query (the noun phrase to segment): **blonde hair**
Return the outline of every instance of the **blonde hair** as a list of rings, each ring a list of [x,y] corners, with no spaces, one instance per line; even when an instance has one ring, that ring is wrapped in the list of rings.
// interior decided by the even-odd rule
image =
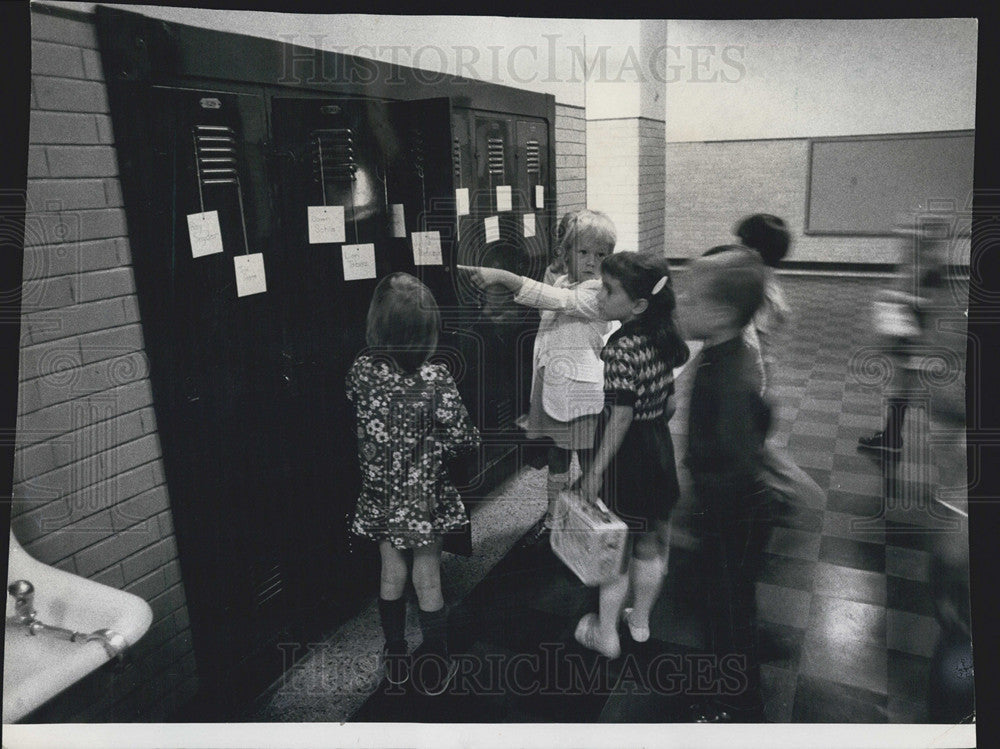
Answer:
[[[416,371],[436,350],[441,320],[440,311],[431,291],[417,278],[407,273],[397,272],[383,278],[375,288],[368,312],[366,326],[366,342],[375,352],[390,356],[402,370],[410,372]]]
[[[608,216],[602,212],[589,210],[581,210],[575,214],[574,218],[566,228],[566,233],[562,243],[564,251],[572,251],[576,246],[585,245],[590,249],[596,251],[602,250],[609,254],[613,251],[617,240],[617,236],[614,224]]]

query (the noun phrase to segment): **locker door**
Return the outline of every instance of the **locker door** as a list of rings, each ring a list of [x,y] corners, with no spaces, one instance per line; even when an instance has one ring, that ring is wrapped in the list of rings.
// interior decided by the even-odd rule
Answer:
[[[554,196],[549,191],[550,172],[548,160],[549,148],[548,128],[546,121],[519,119],[516,124],[517,130],[516,152],[517,160],[516,181],[519,205],[525,214],[534,214],[534,237],[525,237],[525,248],[533,266],[546,264],[553,218],[547,206],[554,206]]]
[[[375,591],[378,564],[374,547],[348,532],[360,484],[353,408],[344,393],[345,376],[356,355],[365,347],[366,314],[377,281],[395,271],[411,272],[429,285],[443,308],[454,303],[450,269],[455,215],[449,167],[449,113],[447,99],[403,103],[351,98],[274,97],[271,101],[275,203],[283,248],[275,282],[285,303],[282,319],[284,374],[293,393],[288,422],[298,426],[284,436],[296,463],[291,488],[300,501],[306,548],[325,552],[335,569],[324,587],[331,599],[352,599]],[[411,242],[412,232],[439,232],[441,264],[416,265]],[[309,209],[332,208],[343,215],[343,235],[310,235]],[[344,247],[358,244],[369,245],[375,264],[355,280],[345,276]],[[446,336],[441,338],[438,355],[449,360]]]
[[[208,690],[233,683],[232,700],[245,687],[249,692],[274,678],[288,605],[284,556],[289,540],[283,487],[287,461],[280,434],[284,395],[279,388],[280,360],[279,301],[269,286],[266,292],[238,297],[234,258],[261,253],[268,283],[275,259],[266,217],[267,198],[263,152],[267,126],[263,100],[258,96],[185,89],[154,88],[149,99],[156,113],[149,136],[154,152],[151,174],[145,174],[151,199],[143,218],[151,241],[132,247],[139,295],[144,303],[144,330],[151,358],[158,419],[196,650]],[[221,235],[218,251],[195,258],[189,226],[189,216],[216,215]]]

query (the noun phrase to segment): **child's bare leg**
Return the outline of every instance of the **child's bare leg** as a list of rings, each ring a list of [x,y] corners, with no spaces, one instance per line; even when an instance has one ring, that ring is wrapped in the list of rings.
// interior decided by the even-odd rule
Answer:
[[[413,582],[420,609],[424,611],[436,611],[442,608],[444,604],[440,577],[441,541],[437,541],[432,544],[414,549],[413,576]]]
[[[407,577],[407,566],[406,559],[402,551],[393,547],[388,541],[380,541],[379,546],[381,558],[380,597],[384,600],[396,600],[401,598],[403,594]]]
[[[651,610],[659,595],[666,570],[669,552],[669,524],[665,521],[656,521],[655,528],[642,534],[637,541],[630,566],[633,596],[633,607],[626,611],[626,617],[633,639],[640,642],[649,639],[649,618]]]
[[[548,449],[547,505],[547,509],[544,523],[546,527],[551,527],[555,511],[558,494],[566,488],[568,484],[571,451],[553,446]]]
[[[577,455],[579,462],[581,475],[586,475],[589,471],[593,463],[594,457],[594,448],[589,448],[585,449],[577,449]]]

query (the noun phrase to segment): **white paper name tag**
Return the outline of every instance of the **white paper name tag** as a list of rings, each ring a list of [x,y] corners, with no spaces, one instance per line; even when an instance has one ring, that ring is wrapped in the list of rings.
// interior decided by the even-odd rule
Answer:
[[[459,188],[455,190],[456,198],[456,211],[458,216],[469,215],[470,211],[470,207],[469,188]]]
[[[488,243],[499,241],[500,237],[499,221],[499,217],[495,216],[492,216],[484,219],[485,233],[486,236],[485,241]]]
[[[345,281],[376,278],[375,252],[373,243],[363,244],[343,245],[342,250],[344,277]]]
[[[266,292],[266,282],[263,255],[259,253],[245,255],[234,256],[238,298],[239,297]]]
[[[415,265],[442,265],[443,263],[439,231],[430,231],[426,232],[413,232],[411,235],[412,240]]]
[[[191,214],[187,217],[192,254],[194,258],[223,252],[223,248],[217,210],[201,213]]]
[[[543,185],[536,185],[535,190],[535,203],[537,208],[544,208],[544,201],[545,189]]]
[[[341,243],[345,241],[345,212],[343,206],[310,206],[307,208],[309,244],[324,243]]]
[[[512,199],[511,186],[499,186],[496,188],[497,208],[498,212],[512,211]]]
[[[523,215],[524,225],[524,237],[534,237],[536,234],[536,218],[534,213],[527,213]]]
[[[405,212],[404,204],[392,204],[392,236],[395,238],[406,238]]]

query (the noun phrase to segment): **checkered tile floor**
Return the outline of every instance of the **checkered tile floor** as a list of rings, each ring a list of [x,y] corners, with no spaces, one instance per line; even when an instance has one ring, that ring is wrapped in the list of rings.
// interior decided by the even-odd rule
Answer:
[[[772,437],[827,493],[824,507],[802,507],[772,533],[758,590],[763,676],[768,719],[775,722],[926,723],[928,676],[939,627],[934,615],[929,580],[928,532],[941,524],[930,510],[933,475],[927,449],[928,419],[918,408],[907,413],[904,458],[893,471],[857,451],[857,439],[881,427],[884,411],[882,392],[859,359],[871,343],[867,313],[872,295],[885,281],[790,276],[782,279],[797,320],[780,353],[772,390],[777,399]],[[697,606],[699,570],[681,542],[672,552],[669,580],[653,613],[651,641],[637,646],[623,630],[623,657],[611,662],[577,646],[572,633],[579,616],[596,608],[596,591],[582,587],[545,546],[515,547],[463,601],[453,603],[450,620],[454,652],[468,655],[449,694],[431,699],[409,692],[394,694],[384,683],[355,716],[353,720],[506,722],[561,721],[667,722],[688,720],[693,664],[704,647]],[[693,367],[678,380],[679,410],[672,423],[679,454],[683,454],[686,397]]]

